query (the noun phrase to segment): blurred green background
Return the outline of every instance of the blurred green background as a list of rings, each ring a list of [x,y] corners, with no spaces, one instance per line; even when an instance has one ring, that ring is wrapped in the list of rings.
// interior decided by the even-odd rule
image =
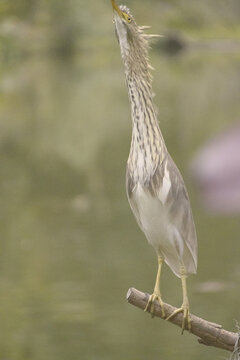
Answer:
[[[109,0],[71,0],[62,2],[57,0],[0,0],[0,188],[1,216],[0,240],[0,360],[52,360],[81,359],[85,360],[203,359],[222,358],[228,355],[224,351],[199,345],[194,337],[163,321],[155,319],[126,303],[125,295],[129,287],[133,286],[143,291],[152,292],[157,266],[156,256],[139,229],[131,213],[125,194],[125,169],[131,137],[130,112],[121,59],[112,23],[112,8]],[[221,324],[234,332],[235,318],[239,320],[239,217],[213,217],[202,209],[188,173],[188,167],[195,153],[208,138],[239,120],[240,104],[240,0],[151,0],[125,0],[140,25],[152,25],[152,32],[165,34],[166,38],[152,44],[151,62],[154,67],[154,87],[161,126],[169,150],[184,175],[191,198],[199,240],[199,265],[198,274],[189,278],[189,294],[192,313]],[[176,306],[180,305],[182,299],[180,282],[166,266],[163,272],[162,293],[165,300]]]

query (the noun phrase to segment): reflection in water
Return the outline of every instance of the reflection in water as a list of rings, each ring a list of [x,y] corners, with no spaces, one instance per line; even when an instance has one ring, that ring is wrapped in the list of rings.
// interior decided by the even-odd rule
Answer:
[[[152,318],[125,303],[125,294],[131,285],[146,291],[151,291],[156,266],[154,254],[135,224],[125,197],[125,166],[130,139],[130,117],[118,51],[112,31],[110,15],[104,39],[89,32],[88,41],[81,43],[81,51],[74,52],[68,57],[40,52],[14,57],[17,43],[4,45],[9,58],[3,61],[0,85],[0,173],[1,219],[0,306],[1,328],[0,351],[2,359],[113,359],[180,358],[209,359],[219,351],[206,349],[186,334],[181,337],[179,331],[167,323]],[[170,152],[184,173],[193,154],[204,140],[218,128],[234,120],[239,110],[239,61],[237,56],[191,52],[181,53],[181,58],[169,59],[156,51],[152,51],[153,63],[156,69],[154,86],[161,124]],[[212,218],[205,214],[194,199],[194,189],[191,196],[199,240],[199,270],[197,276],[190,278],[192,312],[233,329],[238,312],[239,256],[237,251],[240,220],[232,218]],[[177,306],[181,304],[180,291],[176,291],[177,279],[166,269],[163,275],[163,289],[167,301]],[[203,292],[198,285],[210,281],[233,284],[222,288],[220,297],[218,292]]]

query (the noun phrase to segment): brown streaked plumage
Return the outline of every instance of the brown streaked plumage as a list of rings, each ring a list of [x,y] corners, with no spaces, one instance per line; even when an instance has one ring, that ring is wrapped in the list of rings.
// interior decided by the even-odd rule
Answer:
[[[119,6],[112,0],[116,33],[118,40],[124,65],[132,118],[132,136],[130,152],[127,164],[126,181],[127,194],[131,208],[140,227],[146,236],[147,240],[154,248],[158,257],[158,271],[154,291],[149,300],[146,310],[153,311],[154,301],[158,299],[164,315],[164,306],[160,292],[160,278],[162,263],[165,261],[176,275],[181,278],[183,291],[183,303],[181,307],[168,317],[168,319],[180,311],[184,313],[182,329],[188,326],[189,331],[191,326],[186,285],[186,276],[192,273],[196,273],[197,263],[197,238],[188,195],[183,179],[177,167],[168,152],[159,126],[153,101],[152,82],[148,57],[148,40],[156,35],[148,35],[143,32],[146,27],[139,27],[130,13],[129,9],[125,6]]]

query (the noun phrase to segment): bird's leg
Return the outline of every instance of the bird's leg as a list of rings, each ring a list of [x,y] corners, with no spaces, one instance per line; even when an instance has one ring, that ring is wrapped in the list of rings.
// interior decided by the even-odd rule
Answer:
[[[182,326],[182,335],[185,329],[191,331],[191,319],[189,309],[189,303],[187,293],[186,279],[186,275],[185,268],[183,267],[181,267],[181,276],[182,286],[183,298],[183,302],[182,306],[178,309],[177,309],[165,320],[169,320],[170,319],[177,314],[181,312],[183,313]]]
[[[154,313],[154,301],[157,300],[158,300],[159,304],[160,304],[163,318],[165,317],[164,304],[161,297],[160,288],[160,280],[161,270],[163,262],[163,258],[160,256],[158,256],[158,269],[157,274],[156,281],[153,294],[150,296],[147,304],[144,310],[145,311],[150,311],[152,315],[153,318],[154,316],[153,311]]]

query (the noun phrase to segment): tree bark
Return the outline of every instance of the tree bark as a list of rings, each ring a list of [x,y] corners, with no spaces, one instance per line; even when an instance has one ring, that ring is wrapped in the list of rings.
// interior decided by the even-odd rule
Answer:
[[[213,323],[191,314],[191,333],[198,337],[199,343],[206,345],[212,346],[230,351],[236,354],[236,359],[240,358],[239,337],[239,333],[231,332],[223,329],[221,325]],[[144,293],[134,288],[130,288],[127,293],[127,301],[131,304],[142,309],[145,309],[148,299],[150,295],[148,293]],[[173,317],[168,321],[180,327],[182,326],[182,313],[178,313],[176,316]],[[153,315],[157,317],[163,318],[160,306],[158,302],[154,302],[154,311]],[[168,317],[176,308],[164,302],[165,317]]]

